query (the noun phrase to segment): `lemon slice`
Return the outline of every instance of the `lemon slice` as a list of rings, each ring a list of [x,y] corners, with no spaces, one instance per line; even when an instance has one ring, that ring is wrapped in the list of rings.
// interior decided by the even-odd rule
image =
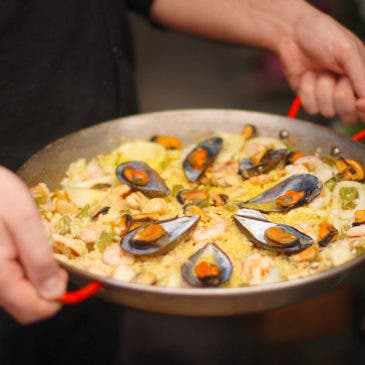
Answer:
[[[223,139],[222,147],[215,160],[219,163],[225,163],[229,161],[235,160],[239,160],[246,140],[243,136],[237,134],[229,133],[219,133],[215,135]]]

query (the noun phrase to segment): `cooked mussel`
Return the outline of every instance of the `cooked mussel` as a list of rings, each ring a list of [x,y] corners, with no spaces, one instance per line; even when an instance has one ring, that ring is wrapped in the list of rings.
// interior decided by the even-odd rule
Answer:
[[[245,202],[240,203],[240,207],[245,208],[249,208],[259,210],[263,212],[284,211],[288,211],[294,208],[301,206],[310,202],[321,193],[323,186],[322,182],[315,176],[310,174],[297,174],[299,175],[294,175],[282,181],[270,189],[255,197]]]
[[[125,235],[121,242],[121,248],[130,253],[137,255],[154,255],[166,253],[176,247],[176,245],[189,236],[197,225],[200,218],[199,216],[185,216],[157,222],[149,222],[131,231]]]
[[[101,215],[105,215],[109,212],[110,208],[109,206],[106,206],[96,212],[91,218],[91,220],[97,220],[97,218]]]
[[[131,215],[129,214],[123,214],[120,218],[120,220],[116,223],[113,226],[114,229],[118,229],[120,237],[122,238],[123,237],[128,233],[131,228],[133,223],[133,219]]]
[[[283,149],[276,150],[268,149],[264,153],[260,153],[250,157],[242,161],[241,162],[239,171],[243,178],[247,179],[253,176],[256,176],[267,172],[271,170],[276,166],[283,160],[286,154],[287,150]]]
[[[356,161],[351,159],[345,159],[341,157],[336,161],[336,165],[338,169],[338,177],[345,180],[360,181],[364,180],[365,176],[365,171],[361,165]]]
[[[359,210],[355,211],[355,220],[352,224],[353,228],[355,226],[359,226],[363,224],[365,224],[365,210]]]
[[[226,254],[215,244],[211,242],[206,245],[190,257],[188,262],[182,267],[182,275],[185,281],[191,285],[199,287],[205,287],[218,286],[229,280],[232,272],[232,263]]]
[[[326,246],[337,238],[339,232],[338,231],[334,226],[326,222],[321,222],[319,226],[319,238],[318,245],[322,247],[326,247]]]
[[[197,215],[202,216],[204,215],[204,212],[201,207],[200,207],[194,203],[189,203],[183,206],[183,213],[187,216]]]
[[[213,206],[224,206],[227,202],[229,198],[228,195],[220,193],[210,192],[209,195],[209,199],[212,203]]]
[[[181,149],[182,147],[181,141],[176,137],[170,136],[156,135],[150,138],[151,141],[159,144],[163,146],[167,149]]]
[[[116,174],[118,178],[121,182],[130,186],[135,190],[140,191],[150,198],[155,197],[161,197],[166,196],[170,194],[170,189],[166,185],[163,179],[159,176],[157,172],[150,167],[145,163],[141,161],[131,161],[129,162],[123,163],[117,166],[116,170]]]
[[[246,139],[248,139],[256,136],[257,134],[257,130],[255,126],[251,124],[246,124],[243,129],[242,128],[241,135]]]
[[[176,197],[177,197],[177,201],[181,204],[190,203],[194,203],[201,202],[207,200],[209,196],[209,192],[205,189],[201,188],[197,188],[199,189],[194,189],[190,190],[186,189],[179,191],[179,192]]]
[[[299,252],[311,246],[313,242],[312,238],[304,234],[293,227],[287,225],[274,223],[273,222],[256,219],[238,215],[233,216],[234,221],[242,232],[246,235],[251,242],[257,247],[283,253],[291,254]]]
[[[267,221],[267,219],[259,210],[243,208],[238,210],[237,209],[236,215],[259,220]]]
[[[222,138],[218,137],[213,137],[206,140],[199,144],[188,154],[183,163],[184,172],[186,176],[189,181],[194,182],[198,180],[206,170],[208,166],[212,164],[216,156],[220,150],[223,142]]]
[[[304,154],[302,152],[298,151],[291,151],[285,156],[285,160],[286,164],[293,164],[300,158],[304,157]]]

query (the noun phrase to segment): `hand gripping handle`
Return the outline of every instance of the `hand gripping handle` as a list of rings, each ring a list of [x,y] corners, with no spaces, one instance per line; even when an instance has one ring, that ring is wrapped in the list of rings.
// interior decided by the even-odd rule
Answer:
[[[98,282],[94,281],[81,288],[71,292],[67,292],[61,297],[57,300],[59,303],[66,304],[76,304],[86,300],[87,299],[93,295],[98,291],[100,290],[101,286],[102,285]]]
[[[291,105],[288,113],[288,117],[291,118],[296,118],[300,110],[301,106],[301,101],[299,97],[297,96],[296,96],[293,101]],[[365,138],[365,129],[363,129],[352,136],[352,139],[356,141],[360,141]]]

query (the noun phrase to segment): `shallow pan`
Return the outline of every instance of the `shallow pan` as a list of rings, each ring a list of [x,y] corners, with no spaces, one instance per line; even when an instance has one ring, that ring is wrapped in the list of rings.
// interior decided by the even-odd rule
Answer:
[[[138,115],[106,122],[74,133],[52,143],[31,157],[18,171],[21,178],[30,186],[42,181],[52,189],[57,187],[70,163],[78,158],[91,158],[97,154],[109,152],[119,144],[121,136],[147,139],[156,134],[168,134],[180,137],[184,144],[194,143],[211,132],[222,131],[239,133],[244,124],[251,123],[257,127],[259,135],[277,137],[282,136],[284,130],[288,134],[291,142],[296,144],[305,153],[313,153],[319,149],[325,155],[330,155],[334,147],[339,148],[342,156],[353,158],[365,166],[365,148],[359,143],[328,128],[308,122],[276,115],[248,111],[213,109],[197,109],[161,112]],[[296,280],[250,287],[234,288],[181,289],[146,286],[122,282],[97,276],[62,264],[69,272],[71,281],[79,285],[84,285],[92,281],[99,283],[92,286],[96,290],[101,285],[101,290],[96,294],[100,297],[118,304],[149,311],[169,314],[197,316],[216,316],[241,314],[257,312],[283,306],[313,296],[338,284],[350,270],[365,260],[365,254],[342,265],[319,274]]]

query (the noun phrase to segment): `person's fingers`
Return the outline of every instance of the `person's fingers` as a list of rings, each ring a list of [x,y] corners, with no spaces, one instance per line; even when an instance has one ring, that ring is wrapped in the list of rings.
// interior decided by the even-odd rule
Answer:
[[[365,98],[360,98],[356,100],[356,107],[358,112],[360,112],[365,113]]]
[[[363,44],[359,39],[354,39],[353,42],[348,41],[342,48],[341,52],[339,52],[341,58],[341,62],[345,71],[351,82],[358,97],[363,98],[365,97],[365,49]]]
[[[2,262],[2,270],[6,271],[13,276],[5,275],[0,281],[1,298],[0,302],[3,308],[11,314],[15,319],[24,324],[41,320],[49,317],[57,313],[62,306],[56,302],[48,301],[39,296],[37,292],[28,280],[23,277],[20,268],[16,262],[12,261],[13,262]]]
[[[322,73],[317,76],[317,80],[315,94],[317,104],[319,111],[323,116],[327,118],[331,118],[335,116],[334,96],[334,92],[336,83],[335,77],[328,73]]]
[[[360,120],[364,122],[365,122],[365,113],[361,112],[359,112],[357,113],[358,119],[359,120]]]
[[[65,293],[67,277],[64,271],[60,269],[53,257],[52,250],[39,215],[27,188],[16,175],[4,168],[0,168],[0,175],[1,187],[0,196],[1,200],[0,211],[0,217],[4,218],[6,226],[16,247],[21,263],[25,270],[25,274],[43,297],[47,299],[55,299]]]
[[[357,100],[356,101],[355,106],[357,111],[358,119],[364,122],[365,122],[365,98],[361,98]]]
[[[357,100],[355,104],[359,120],[365,121],[365,98],[361,98]]]
[[[316,83],[316,75],[312,72],[306,72],[302,77],[300,83],[298,94],[301,100],[303,107],[309,114],[313,115],[318,113],[319,111],[315,95]]]
[[[356,98],[355,97],[351,82],[348,78],[343,77],[338,80],[334,93],[334,97],[336,112],[345,123],[349,124],[353,124],[357,122]]]
[[[48,301],[39,296],[36,290],[24,275],[22,268],[16,258],[16,252],[12,241],[10,235],[2,221],[0,221],[0,235],[1,239],[0,246],[0,264],[1,268],[0,283],[0,305],[16,319],[23,324],[29,323],[46,318],[56,313],[62,307],[57,303]]]

